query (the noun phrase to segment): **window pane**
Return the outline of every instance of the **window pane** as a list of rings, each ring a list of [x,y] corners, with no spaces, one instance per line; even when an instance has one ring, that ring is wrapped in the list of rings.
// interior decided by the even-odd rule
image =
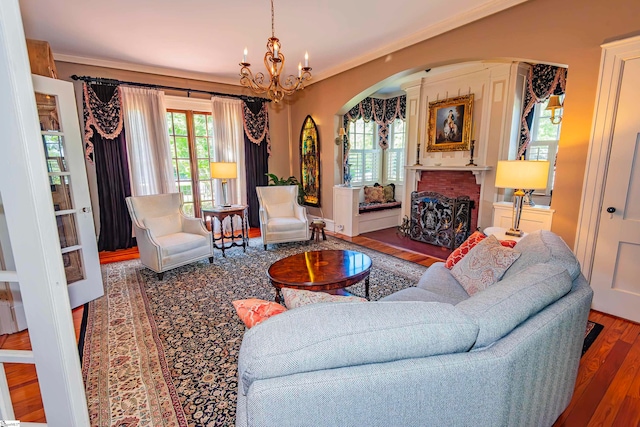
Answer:
[[[191,176],[190,161],[188,160],[178,159],[177,161],[179,178],[182,182],[182,180],[190,180]]]
[[[374,149],[374,139],[373,134],[365,134],[364,137],[364,149],[366,149],[370,150]]]
[[[354,148],[358,150],[362,150],[364,147],[364,135],[362,134],[356,134],[355,137]]]
[[[200,184],[200,197],[201,201],[213,201],[213,195],[211,181],[202,181],[198,184]],[[204,203],[203,206],[204,208]]]
[[[209,158],[209,149],[208,145],[209,145],[206,137],[197,137],[196,139],[196,143],[197,157],[200,158]]]
[[[207,127],[206,116],[202,114],[194,114],[194,118],[195,136],[207,136]]]
[[[173,134],[181,136],[187,136],[186,113],[173,113],[173,120],[174,130]]]
[[[183,206],[183,210],[186,215],[192,217],[194,216],[194,207],[193,203],[184,203]]]
[[[193,198],[192,185],[190,182],[181,182],[179,187],[180,191],[183,195],[183,199],[185,203],[188,202],[193,202]]]
[[[176,157],[179,158],[184,158],[188,159],[189,157],[188,137],[177,137],[175,138],[176,148]]]
[[[171,112],[167,112],[166,115],[167,124],[169,136],[174,134],[173,127],[173,122],[172,118],[173,114]]]
[[[198,179],[201,180],[205,180],[210,179],[210,162],[208,159],[202,160],[204,159],[199,159],[198,162]]]

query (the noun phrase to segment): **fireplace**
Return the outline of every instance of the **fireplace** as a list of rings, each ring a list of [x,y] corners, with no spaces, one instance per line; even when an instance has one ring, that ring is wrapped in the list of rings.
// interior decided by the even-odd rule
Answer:
[[[464,242],[470,234],[471,226],[471,212],[474,207],[474,203],[468,196],[448,197],[436,192],[422,191],[416,191],[411,194],[411,212],[409,237],[414,240],[448,248],[454,249]]]

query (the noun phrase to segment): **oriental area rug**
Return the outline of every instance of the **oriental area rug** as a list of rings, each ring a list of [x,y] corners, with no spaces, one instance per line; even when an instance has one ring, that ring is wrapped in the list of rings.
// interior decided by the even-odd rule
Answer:
[[[277,260],[304,251],[330,249],[348,249],[365,253],[371,257],[373,265],[370,277],[370,299],[376,300],[396,291],[416,284],[426,267],[330,237],[327,241],[312,244],[298,243],[272,245],[264,252],[260,239],[252,239],[246,253],[238,248],[226,251],[226,259],[217,250],[213,265],[203,261],[166,272],[161,282],[156,274],[142,266],[137,259],[102,266],[105,296],[88,304],[82,363],[83,374],[92,427],[141,427],[234,426],[237,385],[237,358],[245,327],[235,314],[231,301],[254,297],[273,301],[274,291],[266,275],[267,268]],[[348,288],[355,295],[364,296],[364,283]]]

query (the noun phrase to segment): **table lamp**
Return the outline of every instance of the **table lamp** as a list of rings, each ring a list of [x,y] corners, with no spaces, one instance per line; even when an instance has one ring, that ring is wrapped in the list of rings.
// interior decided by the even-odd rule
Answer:
[[[511,161],[498,161],[496,173],[495,187],[500,188],[512,188],[515,190],[514,195],[514,199],[512,227],[505,234],[521,238],[523,234],[519,227],[523,204],[523,198],[526,190],[543,189],[547,187],[549,166],[549,161],[537,161],[513,160]]]
[[[228,179],[237,179],[237,166],[235,162],[211,162],[210,164],[211,178],[216,179],[221,179],[223,198],[223,207],[228,207],[232,206],[228,203],[227,195],[227,191]]]

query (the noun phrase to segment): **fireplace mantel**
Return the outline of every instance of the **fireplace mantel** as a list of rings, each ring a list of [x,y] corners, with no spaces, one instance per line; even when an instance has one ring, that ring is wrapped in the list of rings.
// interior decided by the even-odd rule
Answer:
[[[409,171],[416,171],[416,181],[420,181],[420,175],[421,171],[466,171],[471,172],[475,177],[477,185],[482,185],[482,179],[485,172],[490,170],[493,168],[489,166],[438,166],[416,165],[411,166],[406,166],[405,169]]]

